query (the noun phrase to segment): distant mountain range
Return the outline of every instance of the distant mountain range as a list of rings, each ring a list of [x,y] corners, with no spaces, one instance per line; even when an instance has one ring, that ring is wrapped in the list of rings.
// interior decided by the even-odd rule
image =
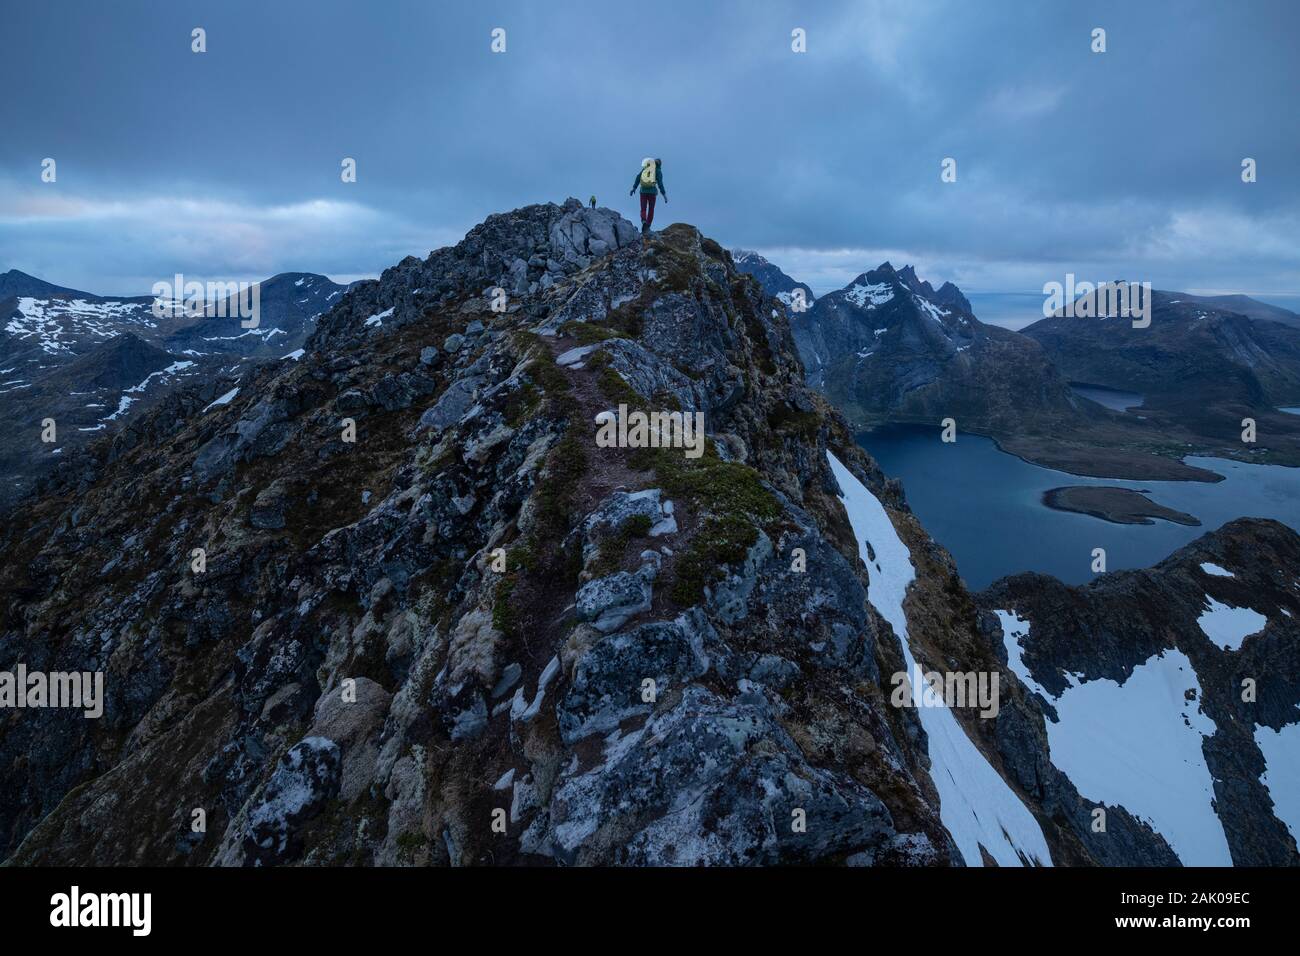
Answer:
[[[1240,311],[1209,305],[1204,299],[1158,290],[1152,292],[1153,314],[1149,328],[1135,328],[1128,320],[1112,318],[1086,320],[1062,316],[1047,317],[1025,328],[1022,333],[1040,343],[1053,362],[1071,380],[1138,392],[1146,396],[1146,406],[1185,410],[1226,402],[1247,411],[1300,401],[1300,331],[1270,319],[1255,319]],[[1261,310],[1282,311],[1254,302]]]
[[[755,251],[734,250],[734,264],[790,310],[792,332],[810,384],[825,393],[858,428],[896,421],[936,425],[951,416],[960,430],[992,436],[1008,451],[1027,459],[1081,474],[1135,478],[1210,477],[1177,461],[1190,450],[1260,461],[1300,464],[1300,416],[1280,413],[1276,407],[1300,404],[1300,315],[1241,295],[1206,296],[1156,291],[1152,327],[1134,330],[1128,322],[1055,317],[1037,322],[1018,333],[979,321],[965,295],[950,281],[936,289],[909,266],[896,270],[888,261],[822,298]],[[256,328],[244,328],[232,301],[199,317],[156,318],[153,296],[105,296],[60,286],[16,270],[0,273],[0,410],[13,425],[0,440],[0,508],[21,496],[60,455],[118,427],[182,383],[201,383],[218,395],[248,362],[296,357],[321,316],[350,288],[313,273],[281,273],[259,283],[260,321]],[[1071,385],[1093,385],[1143,394],[1142,407],[1115,413],[1081,396]],[[1260,437],[1252,446],[1241,442],[1241,421],[1254,417]],[[56,442],[40,442],[42,421],[56,421]],[[795,290],[803,290],[806,311],[796,308]]]
[[[319,315],[328,310],[348,288],[318,274],[283,273],[259,283],[259,325],[245,330],[231,301],[201,317],[155,317],[153,295],[125,297],[104,296],[59,286],[16,270],[0,273],[0,412],[9,424],[0,438],[0,508],[12,502],[62,455],[118,427],[184,382],[211,382],[214,389],[222,378],[236,375],[245,361],[278,360],[302,348]],[[43,421],[55,422],[55,442],[42,442]]]
[[[1086,475],[1139,478],[1209,478],[1208,473],[1180,464],[1183,455],[1199,452],[1248,460],[1300,465],[1300,417],[1276,411],[1279,406],[1300,404],[1300,316],[1243,296],[1204,297],[1154,291],[1152,325],[1136,330],[1128,320],[1051,317],[1016,332],[979,322],[962,292],[949,282],[936,290],[908,267],[898,270],[885,263],[791,317],[791,326],[810,384],[821,390],[860,428],[894,421],[936,425],[951,416],[960,430],[989,435],[1010,452],[1039,463]],[[1092,385],[1141,393],[1146,403],[1122,413],[1106,409],[1076,392],[1071,385]],[[758,281],[769,291],[795,282],[763,259]],[[1257,442],[1241,441],[1242,419],[1257,420]],[[737,267],[751,269],[746,253]]]

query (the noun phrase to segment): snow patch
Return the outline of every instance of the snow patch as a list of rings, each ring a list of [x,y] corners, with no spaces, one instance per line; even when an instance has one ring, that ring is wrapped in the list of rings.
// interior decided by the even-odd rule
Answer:
[[[998,610],[994,611],[1001,623],[1003,634],[1003,642],[1007,652],[1009,666],[1023,684],[1049,701],[1054,699],[1052,694],[1033,678],[1028,667],[1024,662],[1022,640],[1030,634],[1030,622],[1020,618],[1015,611]]]
[[[777,292],[775,298],[782,302],[786,307],[792,307],[794,299],[793,292]],[[799,290],[803,292],[805,305],[811,305],[815,300],[815,296],[806,290]]]
[[[151,373],[142,381],[136,385],[126,389],[125,392],[138,393],[143,392],[147,387],[151,380],[156,377],[164,377],[194,366],[194,361],[182,360],[173,363],[164,369]]]
[[[32,297],[19,297],[16,310],[3,329],[12,337],[23,340],[34,339],[46,355],[73,354],[74,350],[67,340],[92,335],[102,339],[111,339],[120,333],[120,325],[126,323],[152,328],[157,328],[149,306],[143,303],[114,300],[91,302],[84,299],[39,299]]]
[[[1225,650],[1238,650],[1245,638],[1262,630],[1267,622],[1266,617],[1250,608],[1240,608],[1221,603],[1207,596],[1209,606],[1198,618],[1199,625],[1208,638]]]
[[[863,283],[854,285],[844,293],[844,298],[855,305],[870,310],[891,301],[895,295],[890,283]]]
[[[116,420],[128,410],[130,406],[137,399],[124,393],[120,398],[118,407],[116,411],[100,420],[105,421]]]
[[[220,396],[202,410],[204,413],[214,407],[229,404],[237,395],[240,389],[237,387]]]
[[[365,326],[382,326],[384,319],[389,317],[394,313],[395,307],[392,307],[382,312],[374,314],[365,320]]]
[[[1232,863],[1227,841],[1213,806],[1213,780],[1203,757],[1203,739],[1217,732],[1214,722],[1200,709],[1201,687],[1191,661],[1177,649],[1168,649],[1139,664],[1122,684],[1105,678],[1075,684],[1054,701],[1058,722],[1047,721],[1051,760],[1088,799],[1121,806],[1146,819],[1166,840],[1184,865],[1227,866]]]
[[[1292,723],[1276,731],[1266,726],[1256,726],[1254,738],[1265,759],[1266,768],[1260,779],[1268,790],[1274,804],[1274,815],[1285,823],[1295,839],[1300,840],[1300,723]]]
[[[930,773],[940,797],[941,819],[969,866],[983,866],[982,847],[999,866],[1022,866],[1027,862],[1051,866],[1051,855],[1036,819],[968,737],[950,709],[942,706],[919,706],[918,714],[929,739]],[[916,665],[911,649],[903,602],[914,574],[909,553],[880,502],[828,451],[828,461],[843,492],[840,497],[859,543],[860,555],[869,572],[868,601],[893,628],[898,637],[909,674]],[[930,692],[928,688],[913,687],[914,702],[921,704],[920,694]]]
[[[237,335],[229,336],[223,336],[203,337],[203,341],[234,341],[249,336],[262,337],[264,341],[268,341],[276,335],[286,335],[287,333],[277,327],[267,329],[251,329]]]
[[[941,325],[943,324],[941,317],[951,315],[950,311],[945,309],[941,309],[922,297],[915,295],[913,297],[916,304],[921,309],[933,320]]]
[[[1167,650],[1139,665],[1122,685],[1108,679],[1080,682],[1077,675],[1066,674],[1071,685],[1057,698],[1034,680],[1023,660],[1023,643],[1030,633],[1030,624],[1013,611],[998,610],[1010,668],[1024,684],[1053,704],[1058,720],[1046,719],[1051,762],[1069,777],[1086,799],[1122,806],[1145,819],[1160,833],[1185,865],[1231,865],[1231,859],[1221,825],[1212,806],[1213,782],[1201,751],[1203,738],[1217,732],[1214,723],[1199,709],[1200,687],[1192,663],[1178,650]]]

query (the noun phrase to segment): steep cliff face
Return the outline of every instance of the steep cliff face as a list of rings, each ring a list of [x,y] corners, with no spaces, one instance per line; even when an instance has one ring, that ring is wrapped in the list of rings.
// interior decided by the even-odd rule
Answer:
[[[322,318],[300,361],[252,367],[219,396],[183,389],[115,435],[72,457],[2,533],[0,669],[105,672],[104,716],[41,708],[0,710],[0,850],[14,863],[305,864],[868,864],[1175,863],[1167,841],[1136,816],[1114,807],[1106,840],[1091,834],[1093,805],[1052,769],[1039,711],[943,552],[805,379],[784,310],[714,242],[679,224],[644,239],[615,214],[567,201],[491,217],[454,247],[402,263],[350,291]],[[899,698],[897,677],[912,666],[999,676],[1005,718],[981,714],[981,705],[918,707],[920,686]],[[634,413],[654,413],[684,447],[647,447]],[[685,428],[703,415],[703,444]]]

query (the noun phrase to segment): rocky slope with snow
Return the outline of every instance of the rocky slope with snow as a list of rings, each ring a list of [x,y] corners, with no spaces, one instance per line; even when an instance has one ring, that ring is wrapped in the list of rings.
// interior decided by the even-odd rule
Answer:
[[[320,275],[297,273],[278,275],[259,284],[258,327],[244,328],[234,302],[211,303],[209,316],[154,315],[154,296],[104,297],[56,286],[13,269],[0,275],[0,414],[13,425],[0,436],[0,511],[18,501],[59,459],[102,433],[115,430],[183,384],[209,383],[221,392],[246,360],[276,360],[300,350],[320,314],[328,310],[346,288]],[[52,441],[45,440],[48,420],[56,423]]]
[[[185,388],[62,464],[36,499],[0,531],[0,584],[11,596],[0,619],[0,669],[103,670],[107,689],[101,720],[58,709],[0,710],[0,855],[13,863],[302,864],[1128,864],[1177,862],[1166,836],[1117,804],[1104,837],[1091,830],[1093,804],[1051,767],[1047,736],[1031,724],[1037,705],[944,551],[931,540],[837,415],[806,384],[785,311],[715,243],[680,223],[644,239],[615,213],[569,200],[490,217],[457,244],[353,286],[320,320],[299,361],[250,366],[217,398]],[[704,448],[609,446],[597,439],[610,410],[703,415]],[[999,676],[1004,720],[897,683],[912,666]]]
[[[258,284],[259,320],[256,328],[246,328],[239,319],[238,302],[229,299],[211,309],[212,314],[186,320],[168,333],[165,345],[174,352],[185,355],[195,353],[276,359],[303,347],[315,327],[316,320],[333,306],[348,288],[321,275],[306,273],[280,273]]]
[[[987,623],[988,634],[1029,694],[998,716],[998,748],[1020,786],[1046,803],[1063,774],[1096,806],[1122,805],[1161,833],[1183,865],[1300,865],[1296,844],[1300,821],[1294,786],[1300,771],[1300,536],[1282,524],[1261,519],[1239,519],[1195,541],[1151,569],[1106,573],[1085,587],[1069,587],[1043,575],[1023,574],[1004,579],[976,597],[980,606],[998,619]],[[1050,761],[1043,761],[1042,739],[1050,746]]]

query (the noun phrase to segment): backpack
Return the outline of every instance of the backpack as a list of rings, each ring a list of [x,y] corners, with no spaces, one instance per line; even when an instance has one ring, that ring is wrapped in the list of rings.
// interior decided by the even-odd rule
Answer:
[[[643,165],[640,175],[640,182],[643,187],[654,187],[657,181],[656,170],[656,165],[654,162]]]

